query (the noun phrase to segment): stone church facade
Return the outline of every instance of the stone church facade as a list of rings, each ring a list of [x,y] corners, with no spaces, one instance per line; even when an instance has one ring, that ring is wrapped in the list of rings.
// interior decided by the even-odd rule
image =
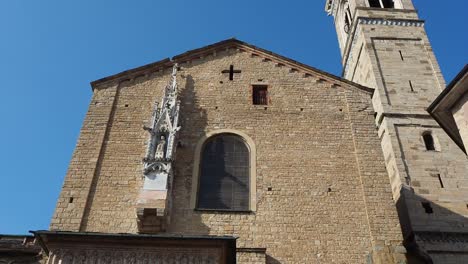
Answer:
[[[365,258],[380,254],[385,258],[398,259],[404,251],[401,233],[381,150],[373,119],[373,112],[370,100],[373,90],[333,76],[237,40],[228,40],[183,54],[172,59],[93,83],[94,93],[82,132],[58,204],[57,211],[51,225],[51,230],[108,233],[134,233],[225,236],[237,237],[238,262],[250,263],[251,257],[259,255],[270,263],[307,263],[318,259],[324,263],[362,262]],[[207,140],[220,135],[233,135],[242,139],[248,148],[249,172],[247,207],[242,209],[218,208],[202,208],[198,207],[202,149]],[[142,160],[145,156],[151,136],[142,126],[151,126],[155,100],[159,103],[173,72],[173,61],[177,61],[176,78],[180,103],[179,130],[177,135],[172,186],[168,186],[166,200],[145,203],[140,200],[142,193],[153,190],[154,197],[165,190],[146,189]],[[267,87],[267,103],[253,104],[253,91],[255,87]],[[148,212],[137,215],[141,209]]]
[[[468,263],[468,181],[466,157],[425,110],[445,85],[420,19],[411,1],[328,0],[325,9],[334,18],[343,57],[344,72],[341,78],[236,39],[227,40],[93,82],[93,95],[49,230],[34,232],[37,242],[43,249],[46,263],[301,263]]]

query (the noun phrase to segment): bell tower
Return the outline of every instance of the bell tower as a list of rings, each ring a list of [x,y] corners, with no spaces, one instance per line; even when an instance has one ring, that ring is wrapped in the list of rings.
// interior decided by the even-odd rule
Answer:
[[[375,115],[375,120],[395,201],[408,250],[414,252],[427,263],[468,263],[468,164],[466,156],[427,113],[426,109],[446,86],[445,82],[424,28],[425,21],[420,19],[411,0],[326,0],[326,11],[333,17],[338,37],[339,45],[342,57],[343,77],[356,83],[376,89],[372,98]]]

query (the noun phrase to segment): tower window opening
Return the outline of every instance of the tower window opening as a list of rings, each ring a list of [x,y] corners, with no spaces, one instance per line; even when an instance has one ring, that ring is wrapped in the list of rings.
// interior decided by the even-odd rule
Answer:
[[[435,151],[435,144],[434,139],[431,133],[429,132],[427,132],[423,134],[423,139],[425,144],[426,150],[431,151]]]
[[[369,5],[370,7],[383,8],[394,8],[395,6],[394,0],[369,0]]]
[[[382,0],[383,8],[394,8],[394,0]]]
[[[422,207],[426,210],[424,211],[428,214],[432,214],[433,213],[433,209],[430,203],[428,202],[422,202]]]
[[[379,0],[369,0],[369,3],[370,7],[376,7],[380,8],[381,7],[380,2]]]

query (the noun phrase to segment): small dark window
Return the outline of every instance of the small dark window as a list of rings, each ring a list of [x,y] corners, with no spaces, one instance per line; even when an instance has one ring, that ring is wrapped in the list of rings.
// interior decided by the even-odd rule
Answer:
[[[201,155],[200,174],[197,205],[197,209],[214,210],[239,211],[249,211],[249,205],[250,155],[249,150],[245,142],[241,137],[231,134],[222,134],[208,139],[204,146]]]
[[[422,202],[422,205],[425,210],[426,213],[428,214],[432,214],[433,212],[433,210],[430,203],[428,202]]]
[[[425,144],[426,150],[431,151],[435,151],[435,148],[434,139],[431,133],[430,132],[426,132],[428,133],[423,134],[423,139]]]
[[[253,104],[256,105],[268,105],[268,90],[267,86],[261,85],[257,85],[259,86],[253,86],[252,90],[252,94]]]

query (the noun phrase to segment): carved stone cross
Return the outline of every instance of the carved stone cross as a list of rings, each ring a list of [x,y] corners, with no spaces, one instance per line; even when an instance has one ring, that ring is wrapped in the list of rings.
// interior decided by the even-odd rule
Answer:
[[[232,65],[230,65],[230,69],[228,70],[224,70],[222,71],[223,75],[225,73],[229,73],[229,80],[233,80],[234,74],[237,73],[241,73],[241,70],[234,70],[234,66]]]

